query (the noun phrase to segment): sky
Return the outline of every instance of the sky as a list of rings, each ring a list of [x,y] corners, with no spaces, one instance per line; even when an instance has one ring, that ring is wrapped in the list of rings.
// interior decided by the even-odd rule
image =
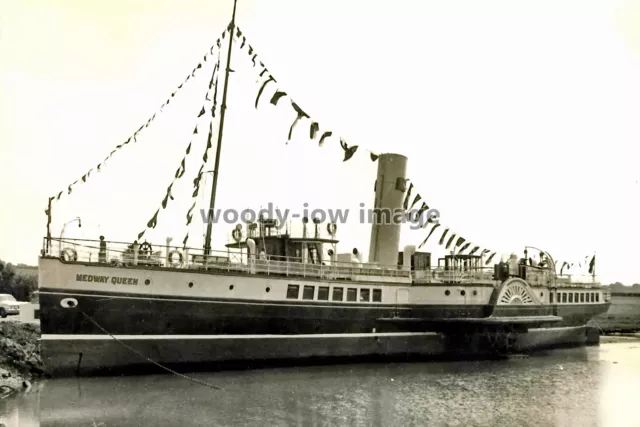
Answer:
[[[408,177],[424,200],[439,211],[442,225],[480,246],[502,254],[521,253],[526,245],[542,248],[558,260],[578,263],[597,253],[596,271],[603,282],[640,283],[640,170],[638,166],[640,124],[640,0],[576,1],[490,1],[238,0],[237,23],[278,84],[271,84],[257,110],[253,105],[261,81],[245,50],[234,46],[216,207],[256,210],[270,203],[300,213],[304,202],[312,208],[358,210],[361,203],[372,206],[376,165],[365,151],[399,153],[408,156]],[[206,143],[206,116],[197,120],[213,65],[212,57],[161,113],[158,108],[202,59],[231,19],[232,0],[134,1],[85,2],[78,0],[0,0],[0,179],[3,183],[0,229],[0,259],[36,265],[46,228],[46,201],[89,171],[156,112],[152,125],[110,159],[101,171],[53,204],[51,231],[58,237],[64,223],[81,216],[82,229],[71,223],[65,237],[133,241],[158,208],[190,141],[195,123],[200,127],[183,177],[174,187],[174,199],[159,215],[157,228],[146,233],[151,242],[164,242],[168,235],[179,243],[189,230],[191,246],[201,245],[204,226],[197,213],[190,228],[184,222],[191,200],[191,185]],[[322,146],[308,138],[308,121],[301,121],[287,145],[288,129],[295,116],[288,98],[272,107],[267,100],[276,88],[284,91],[324,129],[361,148],[345,163],[337,137]],[[368,255],[370,224],[360,224],[355,217],[339,227],[340,253],[356,247]],[[401,244],[420,244],[427,232],[404,227]],[[234,224],[215,224],[213,245],[222,247]],[[207,206],[211,179],[198,197],[197,210]],[[440,254],[437,231],[423,249]],[[213,170],[213,149],[205,170]]]

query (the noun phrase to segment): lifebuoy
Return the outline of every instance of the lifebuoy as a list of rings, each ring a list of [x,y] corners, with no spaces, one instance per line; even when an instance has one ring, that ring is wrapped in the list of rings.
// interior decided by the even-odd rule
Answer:
[[[62,260],[66,262],[77,261],[78,257],[77,252],[75,249],[71,248],[66,248],[62,251],[61,256]]]
[[[328,225],[327,223],[327,230],[330,235],[333,236],[336,234],[337,230],[337,224],[333,223],[329,223]]]
[[[242,237],[242,233],[241,229],[235,228],[232,232],[232,236],[233,238],[236,242],[240,242],[240,241]]]
[[[177,266],[182,264],[183,260],[183,256],[181,252],[177,250],[173,250],[168,254],[168,258],[169,262],[172,266]],[[177,261],[174,257],[174,254],[175,255],[179,256],[178,257]]]

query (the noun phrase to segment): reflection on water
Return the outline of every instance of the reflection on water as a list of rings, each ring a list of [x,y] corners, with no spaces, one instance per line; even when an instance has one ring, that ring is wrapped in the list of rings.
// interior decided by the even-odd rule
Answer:
[[[328,366],[194,374],[196,378],[224,387],[224,391],[210,389],[171,375],[135,377],[67,379],[47,381],[40,389],[20,398],[0,402],[0,419],[7,427],[20,426],[110,427],[115,426],[334,426],[341,425],[392,426],[616,426],[640,426],[640,415],[636,410],[640,381],[640,342],[627,342],[587,348],[555,351],[536,357],[502,361]]]

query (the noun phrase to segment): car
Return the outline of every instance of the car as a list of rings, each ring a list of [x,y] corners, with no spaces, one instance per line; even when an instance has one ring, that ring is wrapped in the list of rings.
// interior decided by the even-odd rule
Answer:
[[[20,315],[20,306],[26,303],[16,301],[15,297],[9,294],[0,294],[0,317],[5,318],[10,315]]]

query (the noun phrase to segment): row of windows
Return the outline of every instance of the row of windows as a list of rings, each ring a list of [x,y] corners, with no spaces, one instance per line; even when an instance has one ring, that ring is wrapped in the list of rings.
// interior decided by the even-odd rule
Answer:
[[[346,288],[346,302],[381,302],[381,289],[355,288]],[[302,300],[309,300],[329,301],[330,291],[330,286],[320,286],[304,285],[302,291]],[[299,299],[301,285],[288,284],[286,299]],[[331,301],[344,301],[344,287],[333,287],[331,294]]]
[[[570,303],[599,302],[599,293],[593,292],[568,292],[561,292],[563,293],[558,292],[557,297],[558,303]],[[554,294],[550,292],[550,303],[554,303]]]

